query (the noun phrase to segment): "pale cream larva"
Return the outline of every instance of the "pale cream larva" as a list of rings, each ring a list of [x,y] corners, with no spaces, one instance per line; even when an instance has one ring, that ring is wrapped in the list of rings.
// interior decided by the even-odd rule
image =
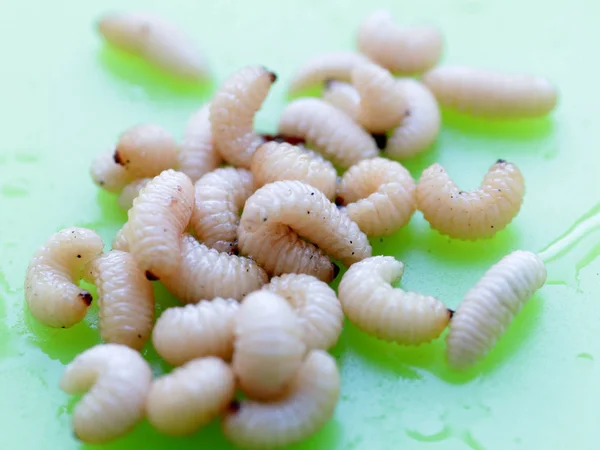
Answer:
[[[86,393],[75,407],[73,414],[73,427],[75,435],[81,440],[88,443],[106,443],[127,433],[144,417],[146,399],[152,380],[152,372],[150,366],[138,352],[124,345],[112,344],[102,344],[91,348],[80,354],[68,365],[60,381],[60,388],[71,396]]]
[[[515,251],[505,257],[489,269],[482,278],[466,295],[456,311],[450,323],[450,329],[446,338],[447,348],[447,358],[451,367],[458,369],[465,369],[475,364],[489,352],[504,333],[523,306],[538,289],[542,287],[546,280],[546,269],[544,263],[536,254],[526,251]]]
[[[339,109],[347,115],[354,121],[358,121],[358,114],[360,102],[360,95],[356,89],[352,84],[346,82],[334,80],[327,80],[323,92],[323,100]]]
[[[294,310],[282,297],[270,292],[262,290],[250,294],[244,298],[235,319],[234,331],[235,335],[232,367],[241,388],[250,398],[261,400],[273,400],[282,394],[287,386],[293,379],[301,364],[306,352],[306,346],[303,340],[303,330]]]
[[[210,118],[212,129],[212,133],[221,155],[226,162],[237,167],[249,169],[252,155],[257,148],[264,142],[264,138],[255,132],[253,127],[254,117],[267,96],[272,85],[276,80],[276,75],[262,66],[248,66],[230,76],[221,86],[213,98],[210,108]]]
[[[187,435],[193,433],[224,411],[233,399],[235,392],[235,379],[232,371],[228,364],[216,357],[207,357],[188,362],[183,366],[175,369],[170,373],[156,379],[152,384],[147,398],[146,409],[149,423],[162,433],[175,436]]]
[[[323,350],[312,350],[306,358],[286,392],[284,397],[274,401],[264,403],[250,400],[232,403],[222,423],[224,434],[230,441],[243,448],[274,448],[298,442],[313,435],[333,416],[340,392],[340,378],[335,359]]]
[[[514,75],[477,68],[462,66],[444,66],[432,70],[424,75],[422,80],[425,84],[434,94],[441,105],[474,115],[492,118],[526,118],[542,116],[553,110],[557,102],[557,90],[546,78],[526,75]]]
[[[461,191],[442,166],[436,163],[424,170],[416,188],[417,206],[431,226],[442,234],[455,238],[470,240],[490,237],[506,227],[519,212],[525,192],[524,179],[519,169],[513,164],[499,159],[487,172],[480,187],[471,191]]]
[[[112,242],[112,249],[127,252],[131,251],[130,250],[128,238],[128,228],[129,226],[127,221],[122,227],[116,234]]]
[[[320,190],[332,201],[335,197],[337,178],[337,173],[332,164],[324,159],[318,154],[309,150],[286,143],[269,142],[262,145],[253,156],[251,168],[256,188],[275,181],[288,180],[297,180],[302,181]]]
[[[325,283],[312,276],[303,274],[287,274],[272,278],[269,284],[265,285],[263,289],[278,295],[286,299],[294,309],[300,321],[303,331],[303,339],[309,349],[322,349],[327,350],[335,345],[342,330],[344,316],[338,299],[334,290]]]
[[[195,206],[190,223],[198,239],[207,246],[222,252],[237,253],[237,230],[240,219],[240,213],[247,199],[254,191],[254,180],[251,172],[245,169],[239,169],[229,167],[217,169],[202,176],[195,184]]]
[[[92,301],[92,295],[78,286],[78,282],[82,277],[84,265],[102,253],[103,245],[101,237],[93,231],[88,229],[74,227],[61,230],[53,235],[38,250],[30,261],[25,278],[25,299],[32,315],[43,324],[53,327],[71,327],[83,319]]]
[[[131,177],[124,167],[114,161],[114,150],[110,150],[99,154],[93,161],[90,169],[90,173],[93,181],[102,188],[110,192],[117,193],[121,191],[127,184],[131,182]]]
[[[140,191],[151,181],[151,178],[140,178],[142,179],[135,180],[126,185],[121,192],[117,200],[119,207],[124,210],[129,210],[133,206],[133,202],[135,198],[139,195]]]
[[[305,138],[308,145],[324,155],[329,160],[342,168],[346,168],[362,160],[378,156],[378,150],[375,142],[371,136],[349,117],[337,108],[320,99],[312,98],[302,98],[289,103],[280,117],[279,132],[285,135]]]
[[[446,327],[452,314],[441,301],[436,298],[413,292],[409,292],[396,288],[391,285],[399,281],[404,271],[404,264],[390,256],[375,256],[354,264],[344,275],[339,285],[338,293],[342,308],[347,318],[361,330],[380,339],[406,345],[417,345],[428,342],[439,336]]]

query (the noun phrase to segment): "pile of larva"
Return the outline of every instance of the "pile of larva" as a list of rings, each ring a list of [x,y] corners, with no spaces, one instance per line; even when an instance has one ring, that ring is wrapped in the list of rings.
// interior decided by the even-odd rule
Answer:
[[[489,117],[529,117],[547,114],[556,103],[556,90],[543,78],[508,76],[466,67],[434,67],[442,52],[442,35],[432,27],[399,28],[387,12],[375,12],[366,18],[358,31],[358,53],[325,54],[307,62],[292,81],[292,92],[324,82],[324,98],[301,98],[291,102],[282,113],[276,137],[256,132],[252,123],[277,76],[262,66],[244,67],[223,83],[210,103],[201,107],[189,120],[180,144],[161,126],[144,124],[126,130],[113,148],[92,162],[92,177],[100,187],[120,195],[117,203],[128,211],[128,219],[106,254],[101,238],[92,230],[71,227],[53,234],[34,256],[26,273],[25,296],[32,315],[47,326],[66,328],[84,319],[93,295],[77,286],[82,278],[97,286],[100,334],[105,343],[85,351],[68,366],[60,385],[68,393],[86,393],[74,410],[73,425],[76,435],[85,442],[105,442],[123,435],[144,417],[161,432],[173,435],[191,434],[219,415],[227,438],[241,447],[275,447],[299,441],[316,432],[334,413],[341,383],[335,361],[327,352],[338,340],[345,316],[365,333],[404,345],[418,345],[439,337],[447,327],[447,360],[455,370],[470,367],[486,355],[527,300],[545,283],[546,270],[537,254],[515,251],[493,266],[467,294],[455,313],[434,297],[393,287],[403,274],[404,264],[389,256],[374,256],[367,237],[395,234],[419,208],[432,227],[454,239],[487,239],[508,225],[521,208],[525,182],[517,166],[501,159],[492,165],[479,189],[462,192],[439,163],[426,169],[417,184],[401,163],[380,156],[401,160],[425,151],[436,139],[441,123],[438,104]],[[171,24],[148,14],[113,14],[102,19],[99,30],[107,40],[181,77],[194,78],[206,75],[206,67],[194,46]],[[150,337],[158,353],[177,369],[156,379],[139,352]],[[152,281],[158,280],[186,305],[165,310],[155,323]],[[330,257],[349,267],[336,292],[328,286],[339,270]],[[335,165],[347,170],[338,181]],[[245,394],[244,400],[236,400],[237,389]],[[420,80],[405,77],[422,73]]]

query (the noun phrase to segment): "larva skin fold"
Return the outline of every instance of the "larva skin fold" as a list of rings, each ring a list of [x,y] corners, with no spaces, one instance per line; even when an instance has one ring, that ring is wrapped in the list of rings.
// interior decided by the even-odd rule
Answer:
[[[104,244],[98,234],[89,229],[73,227],[61,230],[50,237],[38,250],[30,261],[25,278],[25,299],[31,313],[38,321],[48,326],[67,328],[76,324],[84,318],[89,307],[92,302],[92,295],[77,285],[81,277],[84,266],[94,258],[102,253]]]
[[[462,66],[444,66],[432,70],[423,76],[423,82],[434,94],[441,105],[449,108],[453,108],[468,114],[494,119],[527,118],[543,116],[547,114],[555,108],[557,101],[557,90],[549,81],[541,77],[525,75],[514,75],[477,68]]]
[[[235,381],[233,373],[230,367],[220,359],[215,357],[207,357],[191,361],[154,381],[149,392],[146,406],[148,421],[158,430],[162,433],[175,436],[188,435],[193,433],[225,410],[234,397],[235,391]]]
[[[231,406],[222,423],[224,435],[235,444],[243,448],[271,448],[283,446],[298,442],[316,433],[333,415],[339,398],[340,384],[339,372],[334,358],[322,350],[312,350],[306,358],[284,396],[278,400],[264,403],[251,400],[244,400]]]
[[[424,170],[418,183],[416,191],[418,209],[422,211],[424,217],[434,229],[453,238],[472,240],[490,237],[506,227],[519,212],[525,192],[524,179],[519,169],[513,164],[499,159],[487,172],[480,187],[472,191],[461,191],[441,165],[436,163]]]
[[[73,413],[73,427],[75,435],[81,440],[88,443],[106,443],[127,433],[144,417],[146,399],[152,380],[152,373],[149,365],[138,352],[124,345],[112,344],[102,344],[85,351],[76,357],[67,367],[60,381],[60,388],[67,393],[73,395],[86,393],[76,406]]]
[[[337,203],[346,206],[344,211],[359,227],[368,236],[378,236],[392,234],[408,223],[416,208],[415,183],[410,173],[399,163],[383,158],[375,158],[362,161],[348,170],[343,176],[339,185]]]
[[[151,178],[144,178],[135,180],[125,186],[117,199],[117,202],[120,208],[127,211],[133,206],[133,202],[135,198],[139,195],[140,191],[151,181]]]
[[[523,306],[546,281],[546,269],[542,260],[534,253],[518,250],[506,256],[488,270],[480,280],[465,296],[455,313],[450,323],[449,332],[446,338],[448,364],[455,369],[465,369],[472,366],[485,357],[504,333]]]
[[[118,250],[126,252],[129,252],[130,250],[129,242],[127,237],[129,225],[127,221],[122,227],[116,234],[112,242],[112,250]]]
[[[230,76],[221,86],[213,98],[210,108],[210,118],[213,136],[218,145],[218,150],[225,161],[234,166],[241,168],[249,169],[252,155],[258,147],[264,142],[264,138],[255,132],[253,128],[254,117],[267,96],[272,85],[276,80],[276,75],[265,68],[260,66],[248,66]]]
[[[342,308],[347,318],[361,330],[380,339],[406,345],[417,345],[428,342],[438,337],[446,327],[450,319],[450,312],[442,302],[436,298],[412,292],[408,292],[391,286],[402,278],[404,267],[403,263],[387,256],[374,256],[353,265],[344,275],[339,285],[338,293]]]
[[[361,98],[359,93],[353,85],[349,83],[335,80],[329,80],[325,82],[325,86],[323,92],[323,100],[339,109],[354,121],[358,121],[359,107]]]
[[[93,182],[99,186],[109,192],[118,193],[129,183],[131,182],[131,177],[124,167],[116,163],[115,162],[113,157],[114,153],[114,149],[99,154],[93,161],[91,165],[90,172]]]

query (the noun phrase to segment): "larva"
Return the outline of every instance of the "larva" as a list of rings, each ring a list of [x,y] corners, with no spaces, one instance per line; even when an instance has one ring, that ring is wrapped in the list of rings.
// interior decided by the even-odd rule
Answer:
[[[242,390],[251,398],[262,400],[272,400],[281,395],[298,370],[307,351],[303,339],[303,330],[292,307],[281,297],[270,292],[262,290],[247,295],[243,300],[235,319],[234,331],[235,335],[232,367]]]
[[[248,66],[230,76],[221,86],[213,98],[210,108],[210,119],[214,138],[218,145],[218,150],[226,162],[237,167],[249,169],[252,155],[265,140],[253,130],[254,117],[267,96],[271,86],[276,80],[276,75],[265,68],[260,66]]]
[[[487,172],[480,187],[472,191],[461,191],[441,165],[436,163],[424,170],[417,185],[416,194],[418,208],[433,228],[444,234],[454,238],[473,240],[490,237],[507,226],[519,212],[523,199],[525,189],[523,176],[516,165],[499,159]]]
[[[283,446],[301,441],[315,433],[333,416],[339,397],[340,385],[339,372],[334,358],[322,350],[312,350],[305,359],[283,398],[266,403],[250,400],[232,403],[222,422],[224,435],[236,445],[245,448],[270,448]]]
[[[251,168],[256,188],[272,182],[284,180],[297,180],[302,181],[320,190],[332,201],[335,197],[337,173],[333,165],[318,154],[309,150],[285,143],[269,142],[259,147],[252,159]]]
[[[557,89],[545,78],[526,75],[511,75],[478,68],[462,66],[446,66],[434,69],[423,76],[423,82],[434,94],[441,105],[459,110],[466,113],[492,118],[526,118],[546,115],[553,110],[557,102]]]
[[[195,206],[190,223],[199,240],[209,247],[222,252],[237,253],[237,230],[240,219],[240,213],[247,199],[254,191],[254,180],[251,172],[247,170],[228,167],[217,169],[202,176],[195,184]]]
[[[358,113],[360,102],[360,95],[354,86],[350,83],[334,80],[327,80],[323,92],[323,100],[339,109],[353,120],[358,122]]]
[[[209,422],[227,408],[228,404],[232,401],[235,393],[235,381],[233,373],[230,367],[220,359],[215,357],[207,357],[191,361],[154,381],[151,386],[148,396],[146,406],[148,421],[158,430],[162,433],[175,436],[186,435],[193,433]]]
[[[102,344],[85,351],[76,357],[67,367],[60,381],[60,388],[68,394],[75,395],[87,392],[75,407],[73,415],[73,427],[75,435],[81,440],[88,443],[104,443],[126,434],[144,417],[146,399],[152,380],[152,372],[148,364],[138,352],[124,345],[112,344]]]
[[[305,138],[308,144],[336,165],[346,168],[362,160],[378,156],[378,150],[372,137],[348,116],[335,107],[320,99],[312,98],[301,98],[288,104],[281,115],[279,125],[279,132],[283,134]]]
[[[486,355],[501,337],[521,308],[537,290],[543,286],[546,280],[546,269],[544,263],[536,254],[526,251],[516,251],[506,256],[488,270],[482,278],[466,295],[456,311],[450,323],[450,329],[446,338],[448,363],[454,368],[463,369],[472,366]]]
[[[93,181],[102,188],[110,192],[117,193],[121,191],[131,180],[131,177],[124,167],[116,163],[113,158],[114,150],[110,150],[99,154],[93,161],[91,165],[90,172]]]
[[[263,286],[263,290],[269,291],[286,299],[295,310],[303,330],[303,339],[309,349],[322,349],[327,350],[335,345],[342,330],[344,316],[338,299],[334,290],[325,283],[312,276],[303,274],[286,274],[279,277],[272,278],[269,284]]]
[[[156,322],[152,335],[153,345],[160,356],[171,365],[178,366],[199,357],[214,356],[227,360],[232,357],[234,334],[233,327],[239,304],[235,299],[216,298],[210,301],[203,300],[196,304],[192,304],[181,307],[169,308],[163,312]]]
[[[127,236],[128,234],[128,228],[129,226],[127,221],[118,232],[112,242],[112,250],[118,250],[126,252],[130,251],[129,241]]]
[[[50,237],[38,250],[30,261],[25,278],[25,299],[32,315],[40,322],[48,326],[66,328],[74,325],[83,319],[92,301],[92,295],[87,291],[80,288],[77,284],[81,278],[84,265],[102,253],[104,245],[100,236],[92,230],[74,227],[61,230]]]
[[[338,196],[335,202],[341,205],[347,205],[344,211],[359,227],[368,236],[378,236],[392,234],[408,223],[416,208],[415,183],[409,171],[399,163],[383,158],[375,158],[362,161],[352,167],[344,174],[338,187]]]
[[[396,24],[392,16],[388,11],[380,10],[372,13],[367,16],[359,27],[357,38],[358,49],[376,63],[395,73],[408,74],[414,74],[421,73],[435,66],[441,57],[443,48],[443,39],[438,29],[431,26],[424,26],[402,27]]]
[[[135,198],[139,195],[140,191],[151,181],[151,178],[141,178],[131,182],[125,186],[117,199],[117,202],[120,208],[124,210],[129,210],[133,206],[133,202]]]
[[[392,257],[384,256],[375,256],[352,265],[344,275],[339,285],[338,292],[343,311],[348,319],[363,331],[380,339],[406,345],[417,345],[428,342],[439,336],[446,327],[450,319],[450,312],[441,301],[436,298],[395,288],[391,285],[401,280],[404,270],[404,264]]]

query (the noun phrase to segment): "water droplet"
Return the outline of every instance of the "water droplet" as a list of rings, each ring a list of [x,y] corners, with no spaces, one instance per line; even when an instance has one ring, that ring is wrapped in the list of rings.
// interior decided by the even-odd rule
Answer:
[[[594,359],[593,355],[589,354],[591,353],[582,352],[577,355],[577,358],[582,359],[593,361]]]

